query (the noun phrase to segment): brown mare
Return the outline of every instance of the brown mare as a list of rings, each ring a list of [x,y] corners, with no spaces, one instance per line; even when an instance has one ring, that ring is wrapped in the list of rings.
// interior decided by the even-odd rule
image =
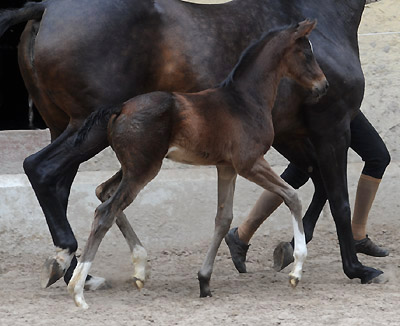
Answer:
[[[295,242],[294,256],[295,262],[289,278],[292,286],[296,286],[301,277],[303,265],[307,252],[302,220],[301,203],[294,189],[281,179],[264,159],[264,155],[273,144],[274,132],[271,113],[275,100],[279,83],[282,77],[292,78],[305,88],[320,96],[326,92],[328,83],[323,73],[314,58],[308,36],[317,22],[306,21],[297,25],[267,33],[258,41],[245,50],[239,62],[226,80],[217,87],[196,93],[180,93],[154,92],[136,97],[112,109],[113,114],[108,125],[109,140],[122,166],[122,181],[111,177],[109,187],[116,190],[109,199],[97,208],[91,232],[81,259],[68,286],[77,306],[88,308],[83,296],[84,283],[93,260],[103,237],[116,220],[117,216],[134,200],[141,189],[158,174],[165,157],[178,162],[197,165],[216,165],[218,173],[218,205],[213,240],[198,275],[201,297],[211,296],[209,284],[215,258],[222,239],[229,229],[233,217],[232,206],[237,174],[280,196],[292,212]],[[145,281],[145,259],[135,273],[136,283],[141,287]]]

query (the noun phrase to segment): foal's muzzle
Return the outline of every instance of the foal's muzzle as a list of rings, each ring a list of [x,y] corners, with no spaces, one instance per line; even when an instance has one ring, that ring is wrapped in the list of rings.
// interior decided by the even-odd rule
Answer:
[[[329,84],[327,80],[325,79],[322,80],[315,83],[312,89],[311,95],[308,99],[309,102],[316,102],[323,96],[327,93],[329,86]]]

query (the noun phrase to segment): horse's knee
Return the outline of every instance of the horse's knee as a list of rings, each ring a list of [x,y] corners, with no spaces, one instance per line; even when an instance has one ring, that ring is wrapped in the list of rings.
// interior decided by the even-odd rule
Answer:
[[[41,157],[37,156],[37,154],[33,154],[25,159],[23,163],[23,169],[36,193],[46,192],[53,191],[57,191],[52,187],[55,187],[57,182],[59,179],[59,172],[57,167],[47,164],[45,160]]]
[[[47,170],[42,168],[41,169],[40,163],[41,165],[41,160],[38,160],[35,154],[33,154],[25,159],[23,163],[23,168],[30,181],[33,187],[34,186],[47,185],[50,183],[50,179],[48,176]],[[34,189],[37,190],[39,189]]]

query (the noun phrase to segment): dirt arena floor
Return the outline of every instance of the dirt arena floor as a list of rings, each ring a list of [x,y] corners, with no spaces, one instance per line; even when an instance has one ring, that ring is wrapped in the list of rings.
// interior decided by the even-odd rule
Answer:
[[[272,228],[269,221],[262,227],[254,238],[248,254],[248,274],[239,275],[232,264],[227,247],[223,242],[217,258],[211,284],[214,297],[199,299],[197,272],[205,255],[209,239],[191,241],[187,238],[185,244],[150,250],[151,277],[141,292],[137,291],[130,279],[132,268],[128,249],[121,236],[114,230],[101,247],[91,270],[92,274],[104,277],[108,280],[109,288],[93,292],[85,292],[85,297],[90,307],[86,312],[76,308],[61,280],[47,289],[41,289],[39,280],[42,263],[52,249],[48,241],[42,244],[33,236],[23,238],[3,233],[7,228],[0,229],[0,326],[39,325],[192,325],[274,325],[295,326],[372,325],[377,326],[400,325],[398,309],[400,302],[400,264],[399,245],[400,231],[398,191],[395,186],[398,182],[399,176],[397,170],[389,170],[382,185],[387,191],[379,194],[371,215],[371,233],[375,241],[391,251],[390,256],[383,258],[359,257],[363,264],[384,270],[386,283],[361,285],[358,280],[349,280],[343,274],[335,228],[329,213],[326,209],[317,227],[313,241],[309,245],[309,254],[304,269],[303,279],[296,289],[292,289],[288,282],[289,267],[280,273],[272,269],[272,250],[281,240],[290,240],[292,235],[291,227]],[[397,140],[399,135],[399,104],[400,76],[399,72],[400,34],[373,34],[377,32],[400,32],[400,4],[398,0],[384,0],[367,6],[360,31],[360,49],[367,80],[365,111],[370,119],[380,124],[378,130],[390,144],[394,166],[398,166]],[[394,75],[389,84],[383,82],[390,74]],[[348,187],[354,192],[356,178]],[[23,212],[29,214],[29,210],[21,208]],[[176,228],[176,238],[181,236]]]

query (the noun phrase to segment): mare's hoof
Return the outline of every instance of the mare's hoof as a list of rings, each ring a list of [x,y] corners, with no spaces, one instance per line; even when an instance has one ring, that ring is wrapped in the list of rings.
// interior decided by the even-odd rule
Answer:
[[[389,278],[386,276],[387,275],[383,273],[379,275],[371,280],[368,284],[382,284],[387,283],[389,282]]]
[[[361,278],[361,282],[362,284],[381,283],[386,283],[381,281],[384,279],[383,274],[382,276],[383,272],[379,270],[368,267],[368,271],[369,270],[367,275]]]
[[[230,230],[225,237],[225,241],[229,249],[231,256],[233,262],[235,267],[239,273],[247,273],[245,262],[247,253],[249,246],[245,243],[239,239],[237,232],[237,227]]]
[[[62,268],[55,258],[51,258],[47,259],[43,266],[41,276],[41,287],[46,288],[53,284],[58,280],[63,277],[66,271],[66,270]]]
[[[282,242],[278,244],[273,253],[273,257],[274,263],[273,267],[275,271],[280,271],[282,270],[294,261],[293,254],[293,249],[290,243],[288,242]]]

